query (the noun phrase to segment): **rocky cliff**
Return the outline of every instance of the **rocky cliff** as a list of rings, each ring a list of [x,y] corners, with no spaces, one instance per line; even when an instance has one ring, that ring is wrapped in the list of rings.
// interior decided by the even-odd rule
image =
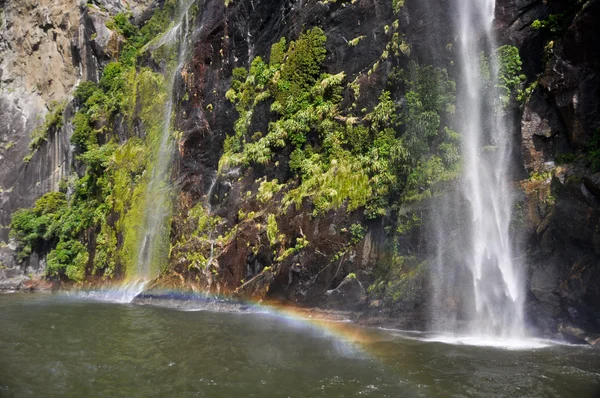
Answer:
[[[185,18],[187,57],[175,75],[173,95],[175,110],[173,139],[177,140],[168,266],[152,284],[150,291],[174,287],[364,313],[363,319],[423,328],[429,308],[428,271],[437,237],[429,227],[435,220],[447,225],[448,245],[459,245],[464,219],[436,220],[443,195],[457,195],[460,133],[452,131],[456,71],[451,1],[245,1],[204,0],[195,2]],[[14,278],[6,286],[18,285],[48,257],[50,280],[103,283],[131,273],[139,239],[136,221],[144,211],[140,204],[153,163],[141,158],[152,150],[167,91],[162,75],[174,70],[173,54],[164,35],[177,12],[174,1],[154,2],[99,1],[89,4],[65,2],[3,2],[1,38],[2,165],[0,180],[2,238],[7,242],[10,219],[16,208],[29,207],[45,192],[62,190],[65,196],[37,203],[32,212],[19,214],[11,247],[2,248],[3,275]],[[599,308],[600,114],[599,58],[596,50],[600,1],[554,2],[499,0],[496,25],[502,45],[517,46],[523,76],[512,92],[506,113],[513,125],[514,184],[522,193],[514,214],[514,237],[527,264],[529,324],[545,335],[591,341],[600,330]],[[12,257],[10,248],[19,250],[21,266]],[[65,226],[60,231],[46,216]]]

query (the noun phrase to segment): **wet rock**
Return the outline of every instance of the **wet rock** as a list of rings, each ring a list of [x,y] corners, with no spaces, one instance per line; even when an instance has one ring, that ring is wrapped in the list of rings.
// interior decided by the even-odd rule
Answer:
[[[18,268],[8,268],[6,269],[0,269],[0,290],[20,290],[23,285],[23,283],[30,280],[30,278],[24,274],[22,270]]]
[[[362,308],[366,303],[366,292],[361,282],[352,274],[345,277],[339,285],[335,289],[329,290],[325,293],[324,304],[325,308],[344,310],[356,310]]]
[[[598,344],[600,340],[600,336],[598,334],[586,332],[586,331],[580,328],[575,327],[568,325],[560,325],[559,332],[565,340],[575,344],[588,344],[598,348]]]
[[[521,143],[521,149],[526,169],[530,172],[539,171],[543,169],[544,163],[553,158],[557,143],[557,139],[552,138],[564,132],[564,128],[559,120],[557,111],[540,90],[536,90],[528,100],[523,113],[521,130],[522,134]]]
[[[586,176],[583,180],[585,185],[590,192],[597,198],[600,199],[600,173],[596,173],[591,175]]]
[[[600,62],[597,56],[597,44],[600,39],[600,28],[597,23],[600,16],[600,1],[594,0],[587,3],[568,28],[563,41],[558,43],[553,51],[554,55],[546,67],[545,71],[540,80],[541,84],[553,99],[567,128],[569,142],[576,148],[584,148],[591,137],[592,131],[600,126],[600,98],[598,94],[600,87]]]

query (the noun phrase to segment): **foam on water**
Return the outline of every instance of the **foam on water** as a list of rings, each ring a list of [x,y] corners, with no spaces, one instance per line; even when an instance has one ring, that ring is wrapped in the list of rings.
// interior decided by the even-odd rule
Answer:
[[[487,347],[511,350],[528,350],[545,348],[557,344],[548,340],[528,338],[507,338],[482,335],[458,336],[460,335],[445,335],[441,334],[419,339],[428,342],[436,342],[454,345],[462,345]]]
[[[118,303],[131,303],[136,296],[143,292],[149,281],[142,279],[131,281],[123,285],[111,286],[102,286],[92,289],[85,289],[66,291],[64,293],[65,295],[88,299]]]

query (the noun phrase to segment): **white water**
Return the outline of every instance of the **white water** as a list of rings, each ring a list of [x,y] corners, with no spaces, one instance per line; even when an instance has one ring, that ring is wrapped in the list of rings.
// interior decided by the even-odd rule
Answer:
[[[179,3],[178,18],[178,23],[162,36],[157,46],[177,46],[177,66],[175,70],[167,71],[168,76],[167,97],[164,113],[164,122],[158,150],[156,154],[155,166],[153,170],[146,194],[145,212],[143,225],[145,233],[141,239],[137,261],[135,278],[147,281],[157,276],[166,261],[167,250],[163,250],[168,245],[169,229],[168,224],[172,207],[172,188],[170,183],[172,160],[174,149],[173,141],[171,137],[174,89],[176,77],[186,60],[189,34],[189,10],[195,0],[183,0]]]
[[[144,290],[148,282],[142,278],[137,280],[133,280],[124,285],[120,285],[115,288],[111,287],[100,287],[94,290],[79,290],[66,291],[65,294],[83,298],[90,298],[88,299],[120,303],[129,303]]]
[[[459,13],[457,28],[461,75],[457,82],[457,111],[458,129],[463,135],[462,151],[464,172],[462,184],[462,193],[469,206],[467,227],[468,235],[459,238],[453,237],[461,249],[455,250],[453,261],[459,263],[455,269],[449,268],[444,269],[444,253],[446,242],[441,238],[447,231],[438,230],[438,257],[437,282],[434,282],[434,297],[462,297],[462,304],[454,303],[455,314],[443,314],[440,310],[433,316],[439,318],[438,327],[448,332],[465,334],[470,337],[444,337],[443,341],[452,341],[465,344],[524,347],[537,346],[532,342],[526,344],[520,341],[525,337],[523,317],[524,292],[521,266],[515,260],[509,234],[513,195],[508,174],[510,162],[510,132],[499,113],[493,110],[498,107],[498,93],[493,88],[499,69],[499,64],[494,51],[498,46],[495,39],[493,29],[495,0],[454,0]],[[489,58],[489,70],[482,68],[481,56],[482,52]],[[464,286],[464,280],[469,278],[465,266],[472,276],[472,287]],[[446,214],[451,206],[445,203]],[[460,328],[458,319],[464,320]],[[472,292],[472,297],[468,297],[467,291]]]
[[[214,250],[215,240],[213,237],[214,230],[211,226],[211,230],[209,232],[208,237],[210,241],[210,253],[204,269],[204,273],[208,280],[210,285],[212,285],[212,265],[214,258]],[[207,215],[210,217],[212,213],[212,206],[211,201],[214,189],[215,189],[217,180],[217,175],[215,175],[212,180],[211,184],[208,190],[206,197],[206,207]]]

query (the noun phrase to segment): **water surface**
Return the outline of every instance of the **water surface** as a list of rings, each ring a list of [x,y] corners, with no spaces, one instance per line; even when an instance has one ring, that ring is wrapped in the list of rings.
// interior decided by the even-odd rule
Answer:
[[[589,348],[559,345],[527,350],[511,350],[452,344],[428,340],[421,334],[365,329],[350,325],[334,324],[324,327],[297,320],[266,314],[241,314],[200,311],[189,312],[135,305],[106,303],[54,295],[19,294],[0,294],[0,397],[196,397],[454,397],[595,397],[600,388],[600,352]]]

